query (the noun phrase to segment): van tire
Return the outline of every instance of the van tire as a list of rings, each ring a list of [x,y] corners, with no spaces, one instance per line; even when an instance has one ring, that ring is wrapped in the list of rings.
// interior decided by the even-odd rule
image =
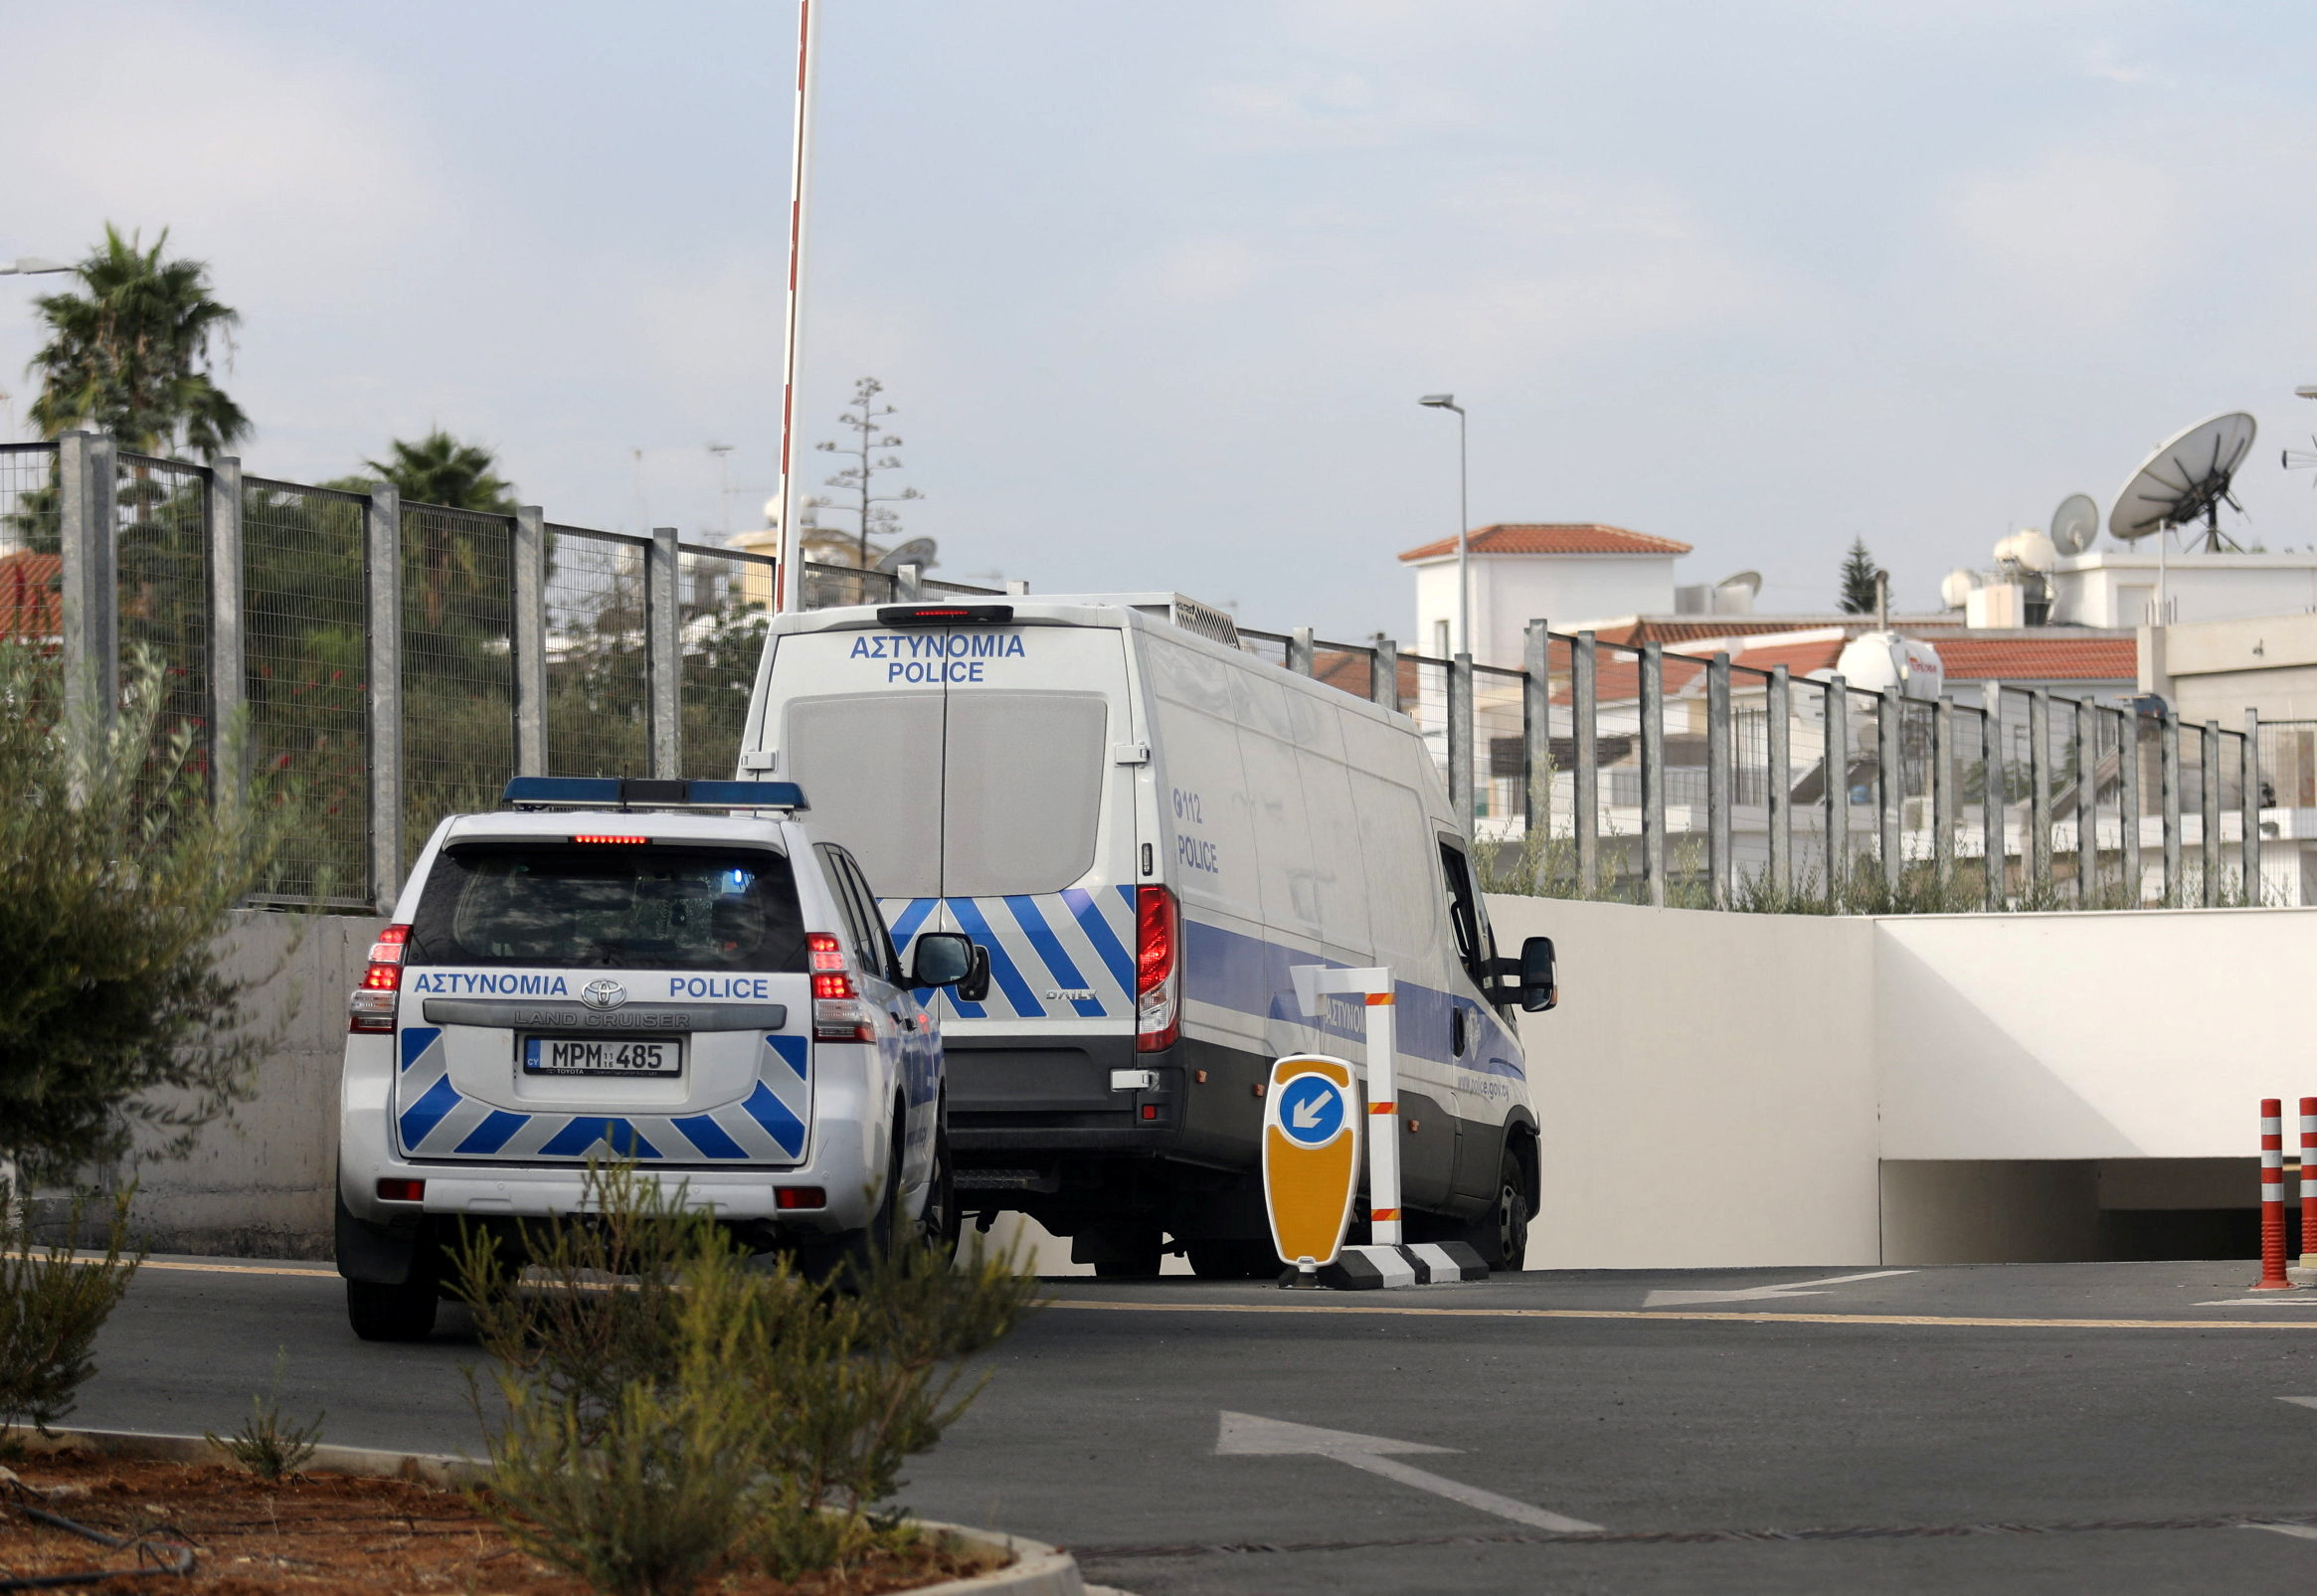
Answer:
[[[1518,1154],[1509,1142],[1502,1154],[1496,1192],[1487,1209],[1474,1221],[1462,1239],[1474,1248],[1492,1271],[1520,1270],[1526,1249],[1529,1214],[1526,1174]]]
[[[425,1340],[433,1333],[440,1296],[432,1279],[416,1278],[400,1285],[351,1280],[346,1281],[348,1320],[355,1334],[365,1341],[406,1342]]]
[[[1278,1274],[1282,1264],[1271,1242],[1252,1240],[1206,1240],[1186,1243],[1186,1255],[1192,1274],[1203,1279],[1226,1280],[1271,1279]]]
[[[1095,1278],[1110,1280],[1140,1280],[1157,1278],[1161,1274],[1162,1238],[1159,1228],[1153,1226],[1125,1231],[1122,1239],[1114,1237],[1106,1249],[1112,1256],[1094,1262]]]

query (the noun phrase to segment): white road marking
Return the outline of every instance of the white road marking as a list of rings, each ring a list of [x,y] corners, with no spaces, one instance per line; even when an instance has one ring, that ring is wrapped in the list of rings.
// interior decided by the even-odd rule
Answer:
[[[1791,1296],[1822,1295],[1815,1288],[1907,1274],[1915,1271],[1902,1269],[1878,1271],[1744,1289],[1698,1290],[1652,1290],[1645,1299],[1644,1309],[1713,1303],[1774,1300]]]
[[[1400,1463],[1387,1454],[1447,1454],[1457,1449],[1338,1431],[1227,1411],[1222,1411],[1215,1455],[1266,1456],[1309,1455],[1326,1457],[1528,1526],[1553,1531],[1591,1531],[1603,1527],[1507,1498]]]
[[[2281,1523],[2249,1523],[2239,1526],[2243,1528],[2262,1530],[2299,1538],[2317,1540],[2317,1527],[2299,1524]]]
[[[2307,1396],[2279,1396],[2277,1400],[2287,1403],[2317,1409],[2317,1397]]]
[[[2280,1292],[2269,1295],[2232,1299],[2202,1301],[2193,1306],[2308,1306],[2317,1305],[2317,1293],[2293,1294]]]

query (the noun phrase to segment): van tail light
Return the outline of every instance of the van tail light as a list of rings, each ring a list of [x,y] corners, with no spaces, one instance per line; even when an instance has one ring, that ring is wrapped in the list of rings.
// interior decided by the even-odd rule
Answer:
[[[1173,893],[1163,886],[1143,885],[1137,891],[1137,1051],[1159,1051],[1173,1044],[1179,1035],[1180,925],[1177,905]]]
[[[360,985],[349,997],[349,1033],[391,1033],[394,1029],[404,959],[411,928],[403,923],[386,927],[369,951],[367,967]]]
[[[813,1038],[820,1041],[874,1042],[876,1038],[872,1007],[858,995],[838,937],[815,933],[806,937],[813,997]]]

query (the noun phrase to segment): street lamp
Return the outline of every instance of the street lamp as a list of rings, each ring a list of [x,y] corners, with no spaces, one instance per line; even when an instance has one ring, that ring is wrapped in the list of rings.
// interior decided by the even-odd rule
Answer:
[[[0,265],[0,274],[37,274],[69,271],[73,269],[71,266],[36,257],[23,257],[8,265]]]
[[[1469,485],[1466,412],[1456,403],[1453,394],[1433,394],[1420,397],[1419,405],[1453,412],[1459,417],[1459,478],[1458,567],[1459,595],[1457,646],[1454,652],[1460,654],[1471,652],[1470,618],[1468,507]]]

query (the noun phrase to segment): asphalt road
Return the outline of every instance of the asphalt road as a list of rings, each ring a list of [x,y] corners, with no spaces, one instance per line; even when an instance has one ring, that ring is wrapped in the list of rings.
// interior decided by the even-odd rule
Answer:
[[[1761,1289],[1863,1271],[1790,1270],[1720,1274],[1534,1274],[1466,1287],[1337,1297],[1175,1280],[1131,1286],[1054,1282],[1055,1302],[992,1355],[987,1390],[937,1451],[914,1462],[904,1501],[931,1516],[990,1524],[1073,1546],[1094,1578],[1149,1596],[1195,1592],[2181,1591],[2234,1578],[2317,1576],[2317,1526],[2301,1536],[2242,1524],[2317,1525],[2317,1292],[2244,1302],[2249,1266],[2229,1263],[1928,1268],[1759,1296]],[[283,1352],[285,1410],[327,1409],[330,1441],[433,1451],[471,1450],[477,1434],[461,1370],[481,1355],[454,1324],[422,1346],[365,1345],[344,1329],[338,1281],[314,1266],[155,1260],[106,1330],[75,1423],[184,1433],[236,1425]],[[1370,1438],[1315,1437],[1266,1420]]]

